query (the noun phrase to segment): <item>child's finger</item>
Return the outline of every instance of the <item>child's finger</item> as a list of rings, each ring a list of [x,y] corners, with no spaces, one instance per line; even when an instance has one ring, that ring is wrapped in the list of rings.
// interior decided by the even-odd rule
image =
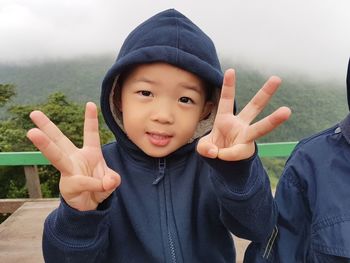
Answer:
[[[225,72],[224,79],[218,106],[217,114],[221,114],[228,113],[233,114],[234,103],[235,93],[235,72],[233,69],[229,69]]]
[[[29,130],[27,134],[27,136],[32,142],[43,154],[52,164],[55,168],[59,170],[62,174],[69,174],[72,170],[72,164],[70,159],[63,153],[62,152],[60,148],[56,146],[56,144],[52,142],[48,136],[38,128],[34,128],[30,130]]]
[[[274,94],[277,90],[281,83],[281,79],[277,77],[273,76],[272,76],[255,95],[250,101],[242,110],[237,116],[247,123],[251,123],[263,110],[266,106]]]
[[[100,143],[100,139],[98,125],[98,121],[97,108],[95,104],[89,101],[86,105],[85,111],[84,132],[84,147],[88,146],[89,147],[94,147],[99,148],[101,147]]]
[[[218,158],[222,160],[229,161],[236,161],[243,160],[249,158],[254,154],[255,150],[255,146],[254,142],[249,144],[237,144],[231,147],[227,148],[221,148],[218,153]]]
[[[31,112],[30,117],[34,123],[40,130],[46,134],[49,139],[59,147],[59,148],[68,153],[73,153],[76,149],[75,145],[63,134],[60,130],[43,112],[39,111],[35,111]]]
[[[102,179],[103,187],[105,191],[111,192],[113,191],[120,185],[121,181],[119,174],[108,168],[107,169],[105,175]]]
[[[208,158],[212,158],[213,159],[217,157],[218,153],[218,147],[214,144],[207,140],[206,139],[205,137],[204,137],[200,139],[197,145],[197,152],[201,155]]]
[[[253,141],[267,134],[276,128],[284,122],[289,118],[291,114],[291,110],[287,107],[281,107],[268,116],[250,126],[247,133],[247,141]]]
[[[75,176],[65,177],[64,176],[64,180],[61,185],[65,185],[65,187],[61,187],[62,194],[67,195],[73,195],[81,193],[86,191],[89,192],[104,192],[103,183],[101,179],[83,175],[73,175]]]

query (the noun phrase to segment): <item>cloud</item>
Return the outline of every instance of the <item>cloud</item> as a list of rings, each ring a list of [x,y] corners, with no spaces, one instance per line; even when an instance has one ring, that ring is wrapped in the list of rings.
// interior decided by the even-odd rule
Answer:
[[[267,71],[293,70],[320,76],[329,76],[339,78],[344,78],[347,61],[350,55],[350,18],[348,14],[350,7],[350,1],[346,0],[308,0],[288,0],[284,1],[274,0],[258,0],[246,1],[238,0],[226,1],[222,0],[197,2],[181,0],[174,1],[158,0],[152,1],[152,5],[144,1],[84,0],[0,0],[0,63],[21,63],[31,61],[62,58],[92,54],[116,54],[127,34],[137,25],[155,13],[170,7],[174,7],[186,15],[203,29],[215,42],[220,55],[235,63],[244,61]]]

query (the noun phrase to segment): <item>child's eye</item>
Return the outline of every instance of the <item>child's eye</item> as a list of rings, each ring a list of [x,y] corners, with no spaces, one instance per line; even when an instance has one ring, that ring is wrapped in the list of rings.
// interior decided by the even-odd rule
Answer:
[[[144,90],[139,91],[137,92],[139,95],[147,97],[152,96],[152,93],[150,91]]]
[[[189,104],[193,104],[194,102],[191,98],[187,97],[181,97],[179,100],[179,102]]]

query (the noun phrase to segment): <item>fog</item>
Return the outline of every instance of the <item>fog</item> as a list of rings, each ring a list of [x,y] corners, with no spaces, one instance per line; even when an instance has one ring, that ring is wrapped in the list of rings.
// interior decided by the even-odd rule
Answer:
[[[257,69],[273,73],[287,71],[303,74],[307,74],[321,78],[344,80],[350,52],[350,0],[305,0],[274,0],[190,1],[181,0],[173,1],[159,0],[155,1],[77,0],[0,0],[0,63],[8,63],[25,64],[54,59],[77,57],[87,55],[111,54],[115,56],[129,32],[141,22],[158,12],[168,8],[175,8],[184,14],[204,30],[213,40],[220,56],[234,67],[244,64],[252,65]]]

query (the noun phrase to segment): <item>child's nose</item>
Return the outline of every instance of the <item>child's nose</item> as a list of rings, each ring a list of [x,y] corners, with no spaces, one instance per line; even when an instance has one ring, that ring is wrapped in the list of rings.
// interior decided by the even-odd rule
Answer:
[[[155,121],[162,123],[168,123],[170,124],[174,122],[174,113],[171,104],[168,102],[161,102],[163,103],[158,103],[155,107],[152,116],[152,120]]]

